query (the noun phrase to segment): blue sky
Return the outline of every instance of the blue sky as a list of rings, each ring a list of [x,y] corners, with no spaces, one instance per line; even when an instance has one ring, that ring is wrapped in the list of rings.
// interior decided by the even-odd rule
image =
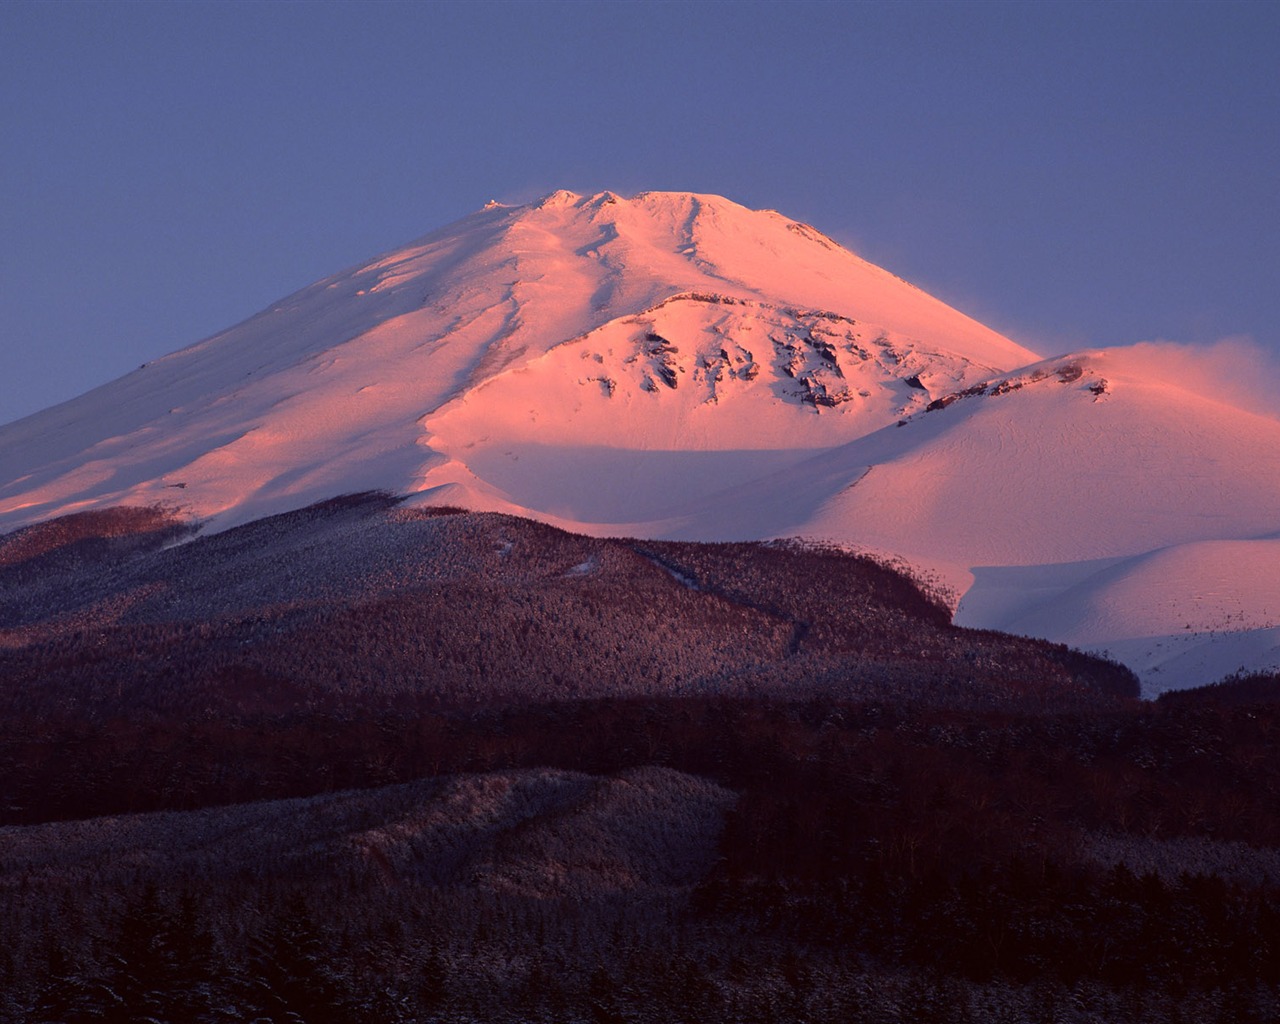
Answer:
[[[563,186],[579,191],[669,189],[711,192],[808,221],[870,259],[1045,354],[1153,338],[1198,342],[1243,334],[1280,353],[1280,3],[888,3],[23,3],[0,3],[0,423],[65,399],[245,318],[291,291],[463,216],[491,198],[519,202]]]

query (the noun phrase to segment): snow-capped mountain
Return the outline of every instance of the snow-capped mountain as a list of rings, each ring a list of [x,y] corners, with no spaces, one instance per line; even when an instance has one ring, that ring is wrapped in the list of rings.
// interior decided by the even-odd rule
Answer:
[[[88,507],[165,503],[220,528],[343,493],[379,488],[430,503],[509,511],[592,533],[721,540],[800,534],[900,556],[963,592],[958,619],[1107,649],[1143,671],[1150,687],[1205,681],[1194,645],[1215,633],[1210,675],[1278,659],[1280,422],[1242,410],[1163,372],[1158,355],[1129,349],[1044,360],[806,227],[771,211],[751,211],[720,197],[679,193],[580,196],[560,191],[524,207],[489,206],[415,243],[313,285],[226,332],[161,359],[79,398],[0,428],[0,530]]]
[[[627,451],[809,451],[852,439],[939,394],[1032,359],[1031,354],[802,225],[709,196],[647,193],[626,201],[607,192],[587,198],[561,191],[527,207],[490,206],[403,249],[309,287],[235,328],[155,362],[99,390],[9,426],[0,437],[0,528],[75,509],[125,502],[171,501],[221,526],[358,487],[417,493],[454,481],[454,498],[525,507],[472,466],[490,467],[512,441],[543,446],[567,443]]]

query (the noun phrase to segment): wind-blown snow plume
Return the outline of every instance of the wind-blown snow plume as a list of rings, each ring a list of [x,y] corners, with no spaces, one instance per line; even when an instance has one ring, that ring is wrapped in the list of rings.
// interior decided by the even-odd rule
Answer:
[[[1280,419],[1280,356],[1267,350],[1248,336],[1230,336],[1206,345],[1196,345],[1166,341],[1144,342],[1115,350],[1119,353],[1129,352],[1148,366],[1155,367],[1161,379],[1171,384],[1194,389],[1207,396],[1218,395],[1224,403],[1263,416]]]

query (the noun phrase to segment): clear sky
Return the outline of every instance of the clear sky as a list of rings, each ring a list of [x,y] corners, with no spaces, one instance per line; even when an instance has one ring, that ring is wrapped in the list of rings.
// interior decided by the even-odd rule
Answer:
[[[1280,3],[493,3],[5,3],[0,10],[0,423],[63,400],[246,318],[289,292],[461,217],[492,198],[515,203],[564,186],[582,192],[663,189],[711,192],[808,221],[865,256],[1042,353],[1157,338],[1195,342],[1245,334],[1280,354]]]

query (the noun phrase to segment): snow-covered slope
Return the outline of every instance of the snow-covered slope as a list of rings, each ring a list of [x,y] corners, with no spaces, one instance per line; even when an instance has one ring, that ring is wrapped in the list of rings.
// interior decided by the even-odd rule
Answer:
[[[1092,352],[1047,361],[838,246],[812,228],[714,196],[673,193],[580,196],[560,191],[525,207],[490,206],[407,247],[313,285],[244,323],[65,404],[0,428],[0,530],[84,508],[159,502],[181,508],[216,529],[353,490],[384,489],[422,501],[517,512],[588,532],[715,539],[804,534],[901,556],[964,591],[959,619],[1109,649],[1145,672],[1151,686],[1201,682],[1199,664],[1269,664],[1279,628],[1274,571],[1280,525],[1280,421],[1241,409],[1185,369],[1171,375],[1156,348]]]
[[[964,595],[956,615],[958,623],[1009,630],[1109,652],[1139,672],[1148,693],[1202,683],[1238,669],[1280,666],[1280,424],[1200,391],[1196,379],[1170,378],[1159,347],[1086,352],[1036,364],[828,453],[757,487],[759,498],[738,501],[740,529],[760,528],[750,519],[769,507],[792,513],[797,530],[895,554],[941,573]]]
[[[1149,694],[1196,685],[1249,667],[1280,666],[1280,538],[1263,539],[1187,542],[1128,557],[1045,566],[986,567],[975,570],[976,582],[963,601],[959,618],[1019,634],[1041,636],[1103,652],[1135,669]]]

